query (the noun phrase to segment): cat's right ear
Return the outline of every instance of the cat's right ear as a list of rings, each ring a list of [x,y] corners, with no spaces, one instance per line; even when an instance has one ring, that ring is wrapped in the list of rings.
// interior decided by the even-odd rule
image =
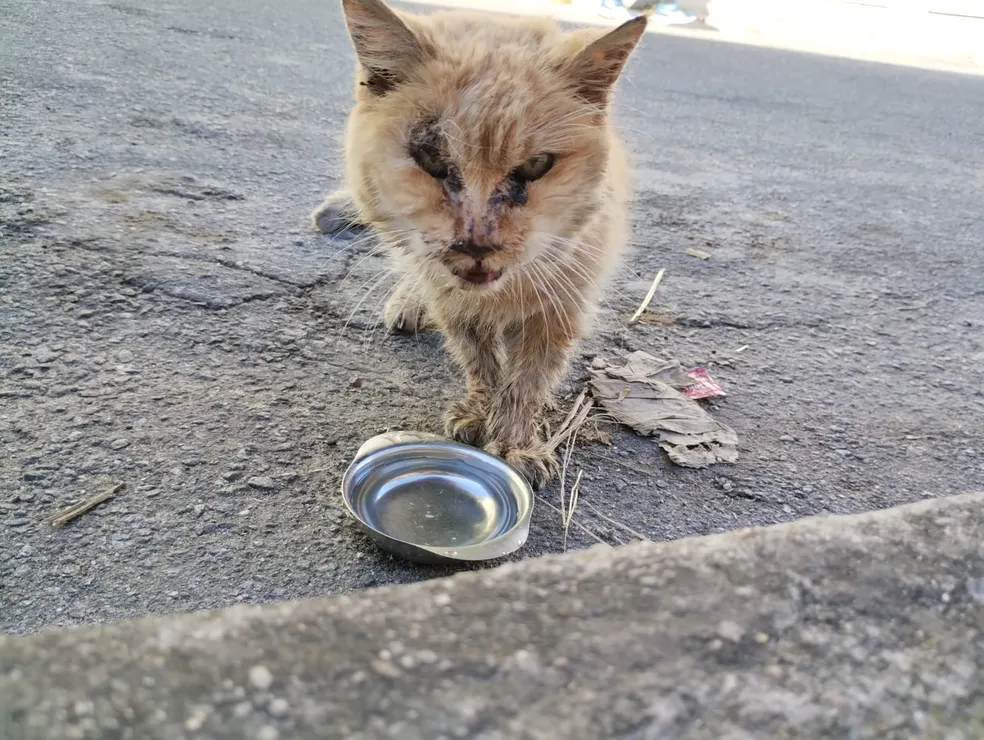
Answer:
[[[630,55],[640,40],[647,27],[647,17],[643,15],[625,23],[595,41],[582,51],[574,61],[572,72],[575,78],[579,96],[588,102],[600,106],[607,105],[611,90],[622,71]]]
[[[342,0],[342,6],[350,36],[353,42],[358,59],[364,73],[361,83],[374,95],[384,95],[403,81],[406,71],[421,60],[423,52],[420,42],[403,20],[381,0]]]

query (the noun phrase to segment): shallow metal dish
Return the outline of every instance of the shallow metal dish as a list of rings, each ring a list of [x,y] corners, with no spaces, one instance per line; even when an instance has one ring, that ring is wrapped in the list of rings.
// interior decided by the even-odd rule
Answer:
[[[374,450],[356,459],[343,477],[342,492],[346,506],[369,536],[384,549],[406,559],[421,563],[436,564],[494,559],[512,553],[524,544],[528,536],[534,495],[525,480],[505,462],[480,450],[450,441],[411,441],[378,448],[378,443],[364,446]]]

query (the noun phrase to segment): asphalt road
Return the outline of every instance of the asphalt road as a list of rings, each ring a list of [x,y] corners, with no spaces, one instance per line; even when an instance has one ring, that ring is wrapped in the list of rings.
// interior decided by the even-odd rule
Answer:
[[[0,630],[18,632],[224,605],[332,594],[446,573],[408,566],[380,554],[345,518],[337,494],[340,475],[362,440],[387,427],[438,430],[440,409],[458,391],[459,380],[436,337],[388,338],[376,325],[387,281],[384,262],[363,245],[339,244],[307,230],[306,216],[338,179],[340,134],[350,96],[351,57],[335,2],[0,0]],[[979,78],[688,39],[651,36],[633,61],[620,95],[619,118],[638,163],[638,205],[630,260],[583,355],[613,357],[636,347],[707,365],[730,394],[710,409],[740,432],[739,464],[696,471],[673,467],[650,441],[619,431],[612,446],[580,447],[573,463],[585,471],[578,520],[597,537],[613,543],[631,538],[614,520],[652,539],[673,539],[831,512],[847,513],[984,488],[984,217],[984,86]],[[49,512],[120,483],[126,484],[115,499],[59,530],[43,522]],[[562,549],[557,514],[539,505],[525,557]],[[650,322],[628,329],[624,323],[661,267],[668,271]],[[571,530],[570,548],[593,543],[582,530]],[[569,391],[581,388],[583,362],[572,372]],[[712,254],[706,262],[685,254],[690,246]]]

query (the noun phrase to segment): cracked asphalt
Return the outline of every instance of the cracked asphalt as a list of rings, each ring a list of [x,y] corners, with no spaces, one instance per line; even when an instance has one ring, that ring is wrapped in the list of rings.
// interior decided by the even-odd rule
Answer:
[[[460,391],[460,380],[436,337],[394,338],[379,330],[379,311],[392,278],[369,242],[337,242],[309,231],[305,218],[341,175],[340,138],[350,96],[351,56],[335,2],[0,0],[0,630],[16,632],[253,602],[320,596],[435,577],[449,571],[406,565],[378,552],[346,519],[337,492],[341,474],[362,440],[388,427],[439,431],[440,408]],[[740,462],[699,471],[674,468],[650,441],[616,429],[612,444],[585,444],[573,456],[584,477],[580,507],[568,547],[628,541],[630,529],[658,541],[824,514],[857,512],[984,488],[984,218],[984,150],[980,137],[984,88],[975,77],[656,35],[647,37],[620,90],[618,115],[639,168],[634,250],[566,387],[571,395],[581,388],[587,359],[642,349],[705,365],[730,394],[709,407],[740,435]],[[541,504],[522,558],[561,550],[563,538],[557,513]],[[120,483],[126,484],[114,499],[58,530],[43,521],[51,512]],[[625,326],[658,269],[668,270],[656,305],[643,324]],[[687,255],[688,247],[708,252],[707,261]],[[556,486],[542,496],[556,505]]]

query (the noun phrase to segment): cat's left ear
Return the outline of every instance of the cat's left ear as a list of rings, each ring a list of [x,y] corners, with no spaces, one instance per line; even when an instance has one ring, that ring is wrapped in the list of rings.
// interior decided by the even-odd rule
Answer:
[[[401,82],[409,68],[420,61],[423,56],[423,49],[419,40],[403,20],[381,0],[341,0],[347,26],[359,61],[364,73],[363,85],[376,95],[384,95]]]
[[[612,87],[620,75],[629,57],[641,38],[647,27],[647,16],[640,16],[623,24],[594,42],[577,55],[574,60],[572,68],[579,95],[588,102],[602,107],[607,104]]]

